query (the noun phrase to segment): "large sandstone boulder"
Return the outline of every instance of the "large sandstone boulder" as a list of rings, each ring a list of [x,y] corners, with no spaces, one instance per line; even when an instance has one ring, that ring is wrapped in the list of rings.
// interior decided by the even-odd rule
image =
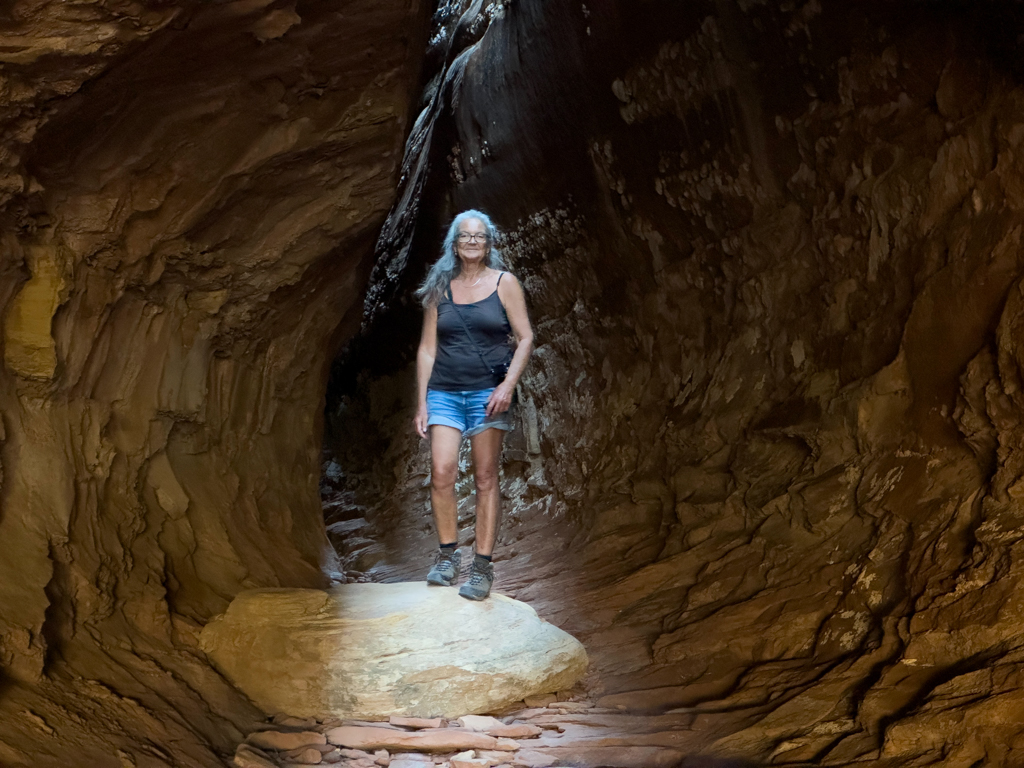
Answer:
[[[266,712],[303,716],[369,718],[399,715],[448,717],[494,710],[530,695],[568,688],[580,679],[587,666],[587,653],[577,640],[544,620],[527,604],[496,594],[484,602],[471,602],[459,597],[455,589],[431,588],[422,583],[344,584],[325,591],[301,589],[270,589],[242,592],[230,605],[226,613],[212,620],[201,633],[201,646],[217,667]]]

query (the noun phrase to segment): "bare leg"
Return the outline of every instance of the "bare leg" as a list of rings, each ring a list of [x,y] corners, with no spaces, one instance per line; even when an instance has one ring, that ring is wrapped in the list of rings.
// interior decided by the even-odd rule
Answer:
[[[461,432],[456,428],[434,424],[430,429],[431,461],[431,504],[439,543],[446,544],[458,541],[457,508],[454,488],[458,470],[458,458],[461,441]]]
[[[474,476],[476,491],[476,540],[475,549],[477,554],[488,556],[492,555],[500,519],[499,462],[502,442],[505,432],[494,427],[470,437],[474,470]]]

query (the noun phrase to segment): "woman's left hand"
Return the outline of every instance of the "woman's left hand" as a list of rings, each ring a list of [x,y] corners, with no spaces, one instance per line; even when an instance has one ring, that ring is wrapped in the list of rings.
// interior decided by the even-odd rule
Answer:
[[[486,407],[485,412],[488,417],[495,414],[507,412],[511,404],[514,391],[514,386],[507,382],[503,382],[499,386],[494,389],[489,398]]]

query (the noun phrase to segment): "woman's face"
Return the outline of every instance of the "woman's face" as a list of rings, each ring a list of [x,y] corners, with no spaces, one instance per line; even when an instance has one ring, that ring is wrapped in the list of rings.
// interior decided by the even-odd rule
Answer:
[[[476,263],[482,260],[486,254],[489,247],[487,240],[487,229],[483,222],[475,218],[470,218],[460,223],[456,240],[456,250],[463,263]]]

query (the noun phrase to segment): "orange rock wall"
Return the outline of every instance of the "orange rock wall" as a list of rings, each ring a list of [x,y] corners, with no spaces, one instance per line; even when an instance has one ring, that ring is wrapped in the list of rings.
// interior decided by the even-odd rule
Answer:
[[[529,296],[539,346],[522,388],[521,431],[508,441],[499,585],[583,640],[593,660],[586,693],[622,715],[596,734],[575,722],[565,753],[588,764],[645,765],[707,760],[840,765],[1015,764],[1024,704],[1020,631],[1020,253],[1024,92],[1014,51],[1024,24],[1015,10],[746,0],[703,2],[397,2],[15,2],[0,15],[0,344],[0,763],[13,765],[216,766],[260,716],[198,652],[198,629],[245,586],[322,586],[337,567],[350,579],[420,578],[433,542],[425,503],[426,451],[410,433],[411,376],[401,357],[416,345],[418,312],[408,299],[451,212],[474,204],[490,211],[507,232],[506,251]],[[326,368],[366,318],[329,395],[334,444],[323,482],[334,559],[317,497]]]
[[[0,538],[0,760],[3,765],[105,765],[219,765],[218,751],[229,752],[256,711],[209,668],[195,641],[200,626],[246,586],[324,586],[336,560],[324,533],[317,490],[325,369],[340,340],[356,326],[375,236],[391,202],[423,47],[424,11],[417,2],[271,3],[258,1],[210,4],[15,2],[0,19],[3,159],[0,313],[2,321]]]

